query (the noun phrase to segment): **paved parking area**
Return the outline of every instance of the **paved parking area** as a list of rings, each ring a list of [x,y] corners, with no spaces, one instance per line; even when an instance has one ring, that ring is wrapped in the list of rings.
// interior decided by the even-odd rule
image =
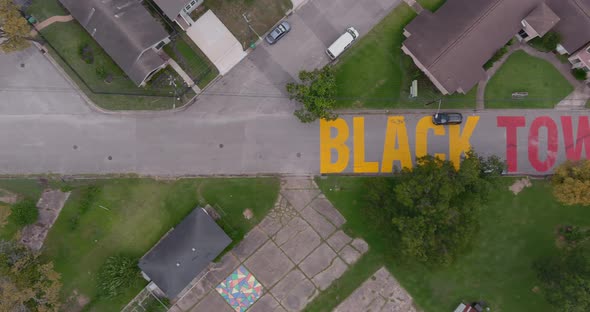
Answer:
[[[193,312],[210,311],[232,311],[230,305],[213,289],[232,272],[237,268],[243,266],[262,286],[262,296],[248,310],[249,312],[300,311],[322,291],[326,289],[368,250],[368,244],[360,239],[354,239],[345,234],[340,228],[346,220],[320,192],[311,178],[287,178],[282,181],[282,186],[278,201],[273,209],[245,238],[241,243],[223,257],[220,263],[214,265],[210,272],[200,279],[188,293],[176,303],[172,311],[189,311]]]
[[[287,73],[294,80],[297,76],[299,71],[303,69],[309,70],[324,66],[330,61],[325,52],[326,48],[336,40],[348,27],[353,26],[358,30],[361,36],[366,34],[394,8],[399,4],[402,0],[313,0],[305,3],[293,14],[286,19],[292,26],[291,32],[273,46],[263,43],[263,48],[251,53],[251,59],[260,70],[276,77],[280,72]],[[271,71],[267,66],[272,63],[279,66],[273,66]]]

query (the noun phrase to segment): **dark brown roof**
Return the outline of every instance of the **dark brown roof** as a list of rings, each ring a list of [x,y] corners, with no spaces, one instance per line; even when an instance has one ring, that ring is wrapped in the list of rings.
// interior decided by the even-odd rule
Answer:
[[[561,35],[561,44],[569,53],[573,53],[582,48],[590,41],[590,0],[546,0],[546,2],[557,15],[561,17],[561,21],[555,26],[554,30]]]
[[[547,4],[542,3],[534,9],[524,20],[542,37],[548,32],[560,21],[560,17],[555,14]]]
[[[434,13],[425,11],[413,20],[406,28],[411,35],[403,44],[430,72],[451,94],[460,88],[466,92],[470,90],[480,80],[485,78],[483,66],[493,55],[500,48],[506,43],[522,28],[521,21],[544,0],[449,0]]]
[[[169,36],[165,29],[155,20],[139,1],[133,0],[59,0],[72,15],[121,68],[137,85],[141,84],[148,74],[165,63],[158,55],[148,48],[163,40]]]

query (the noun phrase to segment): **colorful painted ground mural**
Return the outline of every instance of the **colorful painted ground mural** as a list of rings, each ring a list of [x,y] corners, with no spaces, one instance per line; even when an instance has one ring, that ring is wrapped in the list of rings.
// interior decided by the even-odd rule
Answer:
[[[262,294],[262,286],[256,279],[244,266],[241,266],[229,276],[224,281],[220,283],[216,289],[219,294],[229,303],[236,312],[245,312]]]

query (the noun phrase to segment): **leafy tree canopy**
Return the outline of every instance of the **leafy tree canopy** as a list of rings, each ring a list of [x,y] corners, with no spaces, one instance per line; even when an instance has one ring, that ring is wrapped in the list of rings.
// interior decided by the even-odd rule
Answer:
[[[27,21],[23,18],[18,10],[18,7],[14,4],[12,0],[0,0],[0,50],[6,53],[21,50],[26,48],[30,45],[28,40],[30,36],[31,27],[28,25]]]
[[[485,159],[470,151],[458,171],[451,162],[428,156],[417,159],[416,166],[411,170],[404,169],[398,177],[394,178],[394,183],[385,179],[376,180],[369,189],[368,202],[375,210],[380,209],[384,217],[391,220],[391,226],[401,241],[399,247],[404,255],[422,262],[438,264],[444,264],[452,262],[458,253],[469,245],[478,232],[479,225],[478,220],[479,208],[484,204],[488,194],[494,184],[494,177],[499,176],[505,164],[495,157]]]
[[[568,161],[557,167],[554,172],[554,175],[552,179],[554,195],[559,202],[568,205],[574,205],[578,204],[583,205],[590,205],[590,160],[581,160],[576,162]]]
[[[336,87],[336,81],[333,67],[328,65],[321,69],[317,69],[311,72],[303,70],[299,74],[300,83],[289,83],[286,87],[291,99],[294,99],[303,104],[303,107],[295,112],[295,116],[305,123],[309,123],[321,118],[331,120],[338,117],[332,111],[335,105]]]
[[[53,262],[45,262],[40,259],[37,254],[33,253],[21,245],[11,241],[6,241],[0,240],[0,312],[25,311],[35,311],[40,312],[59,311],[61,306],[60,301],[60,292],[62,285],[60,281],[60,275],[54,271]]]
[[[535,262],[533,267],[541,284],[541,288],[546,298],[551,304],[555,306],[556,311],[571,312],[583,312],[590,311],[590,247],[587,242],[572,249],[563,249],[551,256],[540,259]]]

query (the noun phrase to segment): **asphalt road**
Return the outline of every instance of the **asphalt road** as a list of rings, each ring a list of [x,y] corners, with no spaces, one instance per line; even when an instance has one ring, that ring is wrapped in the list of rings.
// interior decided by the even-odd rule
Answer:
[[[393,0],[370,0],[362,2],[349,0],[313,0],[289,17],[295,29],[275,46],[261,45],[188,109],[178,113],[104,115],[90,109],[71,85],[35,48],[12,55],[0,55],[0,174],[30,174],[39,173],[84,174],[129,173],[164,176],[224,174],[320,174],[320,123],[302,124],[291,114],[296,106],[284,94],[284,84],[294,79],[299,69],[320,66],[328,62],[323,50],[352,21],[363,35],[398,2]],[[588,115],[583,111],[568,113],[550,110],[513,111],[485,111],[478,114],[479,120],[469,141],[478,152],[506,157],[507,149],[516,151],[516,172],[541,173],[550,171],[553,165],[566,159],[566,151],[576,156],[575,142],[583,143],[590,134],[585,132],[576,142],[577,119]],[[388,115],[355,116],[364,118],[364,146],[361,141],[360,126],[353,130],[352,115],[343,116],[351,134],[345,142],[351,153],[343,172],[361,171],[369,168],[353,164],[355,159],[360,159],[363,145],[366,161],[377,161],[381,170]],[[418,121],[432,112],[414,113],[404,115],[404,122],[393,120],[391,124],[402,124],[407,133],[407,145],[401,132],[402,144],[394,143],[386,149],[402,148],[393,157],[408,153],[415,155],[416,144],[428,147],[428,153],[449,153],[449,135],[456,139],[464,130],[445,128],[444,135],[436,136],[431,130],[424,141],[425,128],[415,129]],[[506,128],[498,126],[498,116],[523,116],[526,125],[518,129],[514,141],[507,147]],[[563,114],[573,116],[573,142],[567,142],[561,118]],[[580,154],[584,154],[586,146],[578,145]],[[324,157],[324,163],[337,158],[334,154],[331,159]],[[353,135],[357,138],[356,147],[353,143]]]

